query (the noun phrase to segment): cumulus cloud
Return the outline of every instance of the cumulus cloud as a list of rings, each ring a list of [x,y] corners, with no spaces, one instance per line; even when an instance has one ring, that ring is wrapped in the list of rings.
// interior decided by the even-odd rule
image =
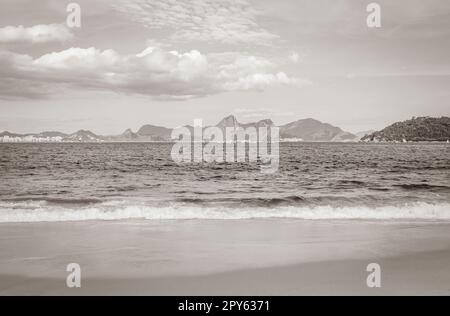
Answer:
[[[72,33],[64,25],[56,24],[50,24],[48,25],[37,25],[29,27],[19,26],[7,26],[0,29],[0,43],[11,43],[24,42],[34,44],[53,42],[60,42],[68,40],[72,38]]]
[[[240,44],[245,43],[267,45],[279,36],[270,32],[258,25],[257,18],[260,13],[252,7],[247,0],[184,0],[172,1],[150,0],[113,0],[113,8],[129,16],[134,20],[152,29],[168,29],[172,31],[171,39],[175,41],[215,41],[230,44]]]
[[[199,97],[229,91],[257,89],[261,90],[274,85],[301,85],[308,82],[290,77],[284,73],[276,70],[277,66],[263,57],[242,55],[238,53],[212,54],[205,55],[196,50],[182,53],[177,51],[166,51],[160,48],[150,47],[137,54],[122,55],[113,50],[101,50],[94,48],[72,48],[59,52],[50,53],[37,58],[8,52],[0,53],[0,65],[6,65],[0,69],[0,95],[4,97],[22,97],[31,98],[48,96],[56,89],[90,89],[177,99]]]

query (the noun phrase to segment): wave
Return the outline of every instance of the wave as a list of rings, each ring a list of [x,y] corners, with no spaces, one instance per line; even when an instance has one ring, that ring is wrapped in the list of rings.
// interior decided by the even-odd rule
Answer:
[[[31,205],[55,204],[56,205],[84,205],[97,204],[102,203],[102,200],[93,198],[57,198],[51,197],[53,198],[17,198],[5,199],[1,201],[4,202],[9,203],[13,203],[17,206],[24,205],[30,206]],[[1,203],[0,206],[1,208]]]
[[[282,197],[278,198],[203,198],[180,198],[175,201],[188,204],[200,205],[221,204],[228,204],[243,207],[253,206],[254,207],[269,207],[285,205],[287,206],[289,205],[306,204],[306,199],[300,196],[293,195],[291,196]]]
[[[423,184],[409,184],[393,185],[394,187],[398,187],[405,190],[409,190],[411,191],[416,190],[420,190],[439,191],[450,192],[450,188],[449,186],[439,185],[432,185],[421,183]]]
[[[0,203],[0,223],[54,222],[81,221],[89,221],[102,220],[106,221],[142,219],[147,220],[229,220],[252,219],[289,219],[322,220],[356,219],[379,220],[403,219],[420,220],[450,220],[450,203],[433,204],[421,202],[396,206],[384,206],[376,207],[360,206],[344,207],[322,206],[299,207],[295,206],[283,206],[268,208],[243,208],[199,207],[195,206],[177,205],[158,207],[143,205],[126,205],[130,203],[119,202],[107,202],[97,205],[92,205],[77,209],[65,207],[57,207],[45,204],[37,204],[31,201],[31,204],[9,205],[5,203]]]

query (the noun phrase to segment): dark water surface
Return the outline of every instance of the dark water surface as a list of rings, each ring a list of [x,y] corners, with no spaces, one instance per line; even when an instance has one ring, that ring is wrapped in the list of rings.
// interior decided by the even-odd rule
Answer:
[[[280,171],[272,175],[262,174],[257,164],[177,164],[172,161],[170,155],[172,144],[164,143],[139,143],[77,144],[60,144],[0,144],[0,221],[79,220],[87,219],[158,218],[166,219],[179,218],[242,218],[265,217],[336,218],[372,218],[379,214],[381,218],[450,218],[450,146],[446,144],[344,144],[312,143],[284,143],[280,145]]]

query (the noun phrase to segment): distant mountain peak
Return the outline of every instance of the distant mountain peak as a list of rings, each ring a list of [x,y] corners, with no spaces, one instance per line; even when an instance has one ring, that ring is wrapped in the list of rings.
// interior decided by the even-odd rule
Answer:
[[[270,119],[265,119],[260,121],[256,124],[268,126],[273,126],[275,125],[273,121]]]
[[[119,136],[119,138],[124,138],[124,140],[131,140],[139,138],[137,134],[133,132],[131,128],[129,128],[123,132],[122,135]]]
[[[132,134],[134,133],[131,128],[126,129],[123,133],[123,135]]]
[[[142,126],[138,131],[137,134],[141,136],[161,136],[165,135],[169,133],[170,134],[171,133],[171,129],[164,127],[147,124],[147,125]]]
[[[17,135],[17,134],[12,133],[8,131],[4,131],[0,133],[0,136],[4,136]]]
[[[217,125],[217,127],[223,128],[230,127],[234,127],[236,128],[240,126],[240,123],[239,123],[234,115],[229,115],[220,121]]]
[[[240,123],[234,115],[229,115],[220,121],[216,126],[221,128],[224,129],[228,127],[239,128],[239,127],[243,128],[254,127],[258,128],[261,127],[271,127],[275,126],[275,125],[271,119],[267,119],[261,120],[257,122],[245,123]]]
[[[308,118],[306,119],[301,119],[290,123],[280,127],[280,136],[284,139],[301,139],[305,141],[318,142],[340,142],[353,141],[357,140],[357,136],[353,134],[346,132],[339,128],[327,123],[323,123],[315,119]]]
[[[103,137],[99,136],[92,132],[88,130],[80,130],[76,132],[65,137],[64,138],[65,141],[88,142],[100,142],[104,141]]]

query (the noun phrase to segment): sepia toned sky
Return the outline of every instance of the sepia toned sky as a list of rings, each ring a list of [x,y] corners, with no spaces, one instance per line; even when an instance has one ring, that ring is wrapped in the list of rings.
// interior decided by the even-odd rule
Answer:
[[[351,132],[382,128],[394,122],[416,116],[433,116],[450,115],[450,2],[446,0],[380,0],[382,28],[368,28],[366,6],[373,1],[357,0],[187,0],[0,0],[0,131],[29,132],[52,130],[71,132],[80,129],[89,129],[98,134],[118,134],[129,128],[135,130],[146,123],[171,127],[192,123],[194,118],[202,118],[206,124],[215,124],[226,115],[235,114],[240,121],[246,122],[269,118],[279,125],[295,120],[310,117],[336,125]],[[69,28],[66,24],[66,6],[75,1],[81,6],[81,28]]]

